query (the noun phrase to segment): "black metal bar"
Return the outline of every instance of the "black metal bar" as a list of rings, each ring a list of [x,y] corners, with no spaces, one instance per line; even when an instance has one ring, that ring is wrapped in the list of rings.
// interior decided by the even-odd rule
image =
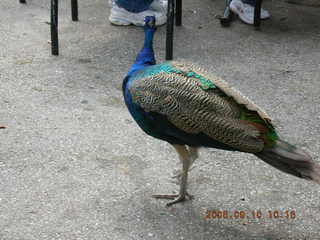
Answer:
[[[19,0],[20,3],[26,4],[26,0]]]
[[[51,29],[51,40],[52,54],[55,55],[59,55],[59,51],[58,32],[58,0],[51,0],[51,25],[50,23]]]
[[[167,24],[166,43],[166,60],[172,60],[173,58],[173,39],[174,21],[174,0],[168,0],[167,20]]]
[[[176,26],[181,26],[182,24],[182,0],[176,0],[176,8],[175,6],[176,10],[175,12],[176,18]]]
[[[262,0],[256,0],[254,11],[254,27],[257,29],[259,29],[261,21],[260,14],[261,16],[261,10]]]
[[[78,1],[76,0],[71,0],[71,5],[72,17],[72,21],[78,21]]]

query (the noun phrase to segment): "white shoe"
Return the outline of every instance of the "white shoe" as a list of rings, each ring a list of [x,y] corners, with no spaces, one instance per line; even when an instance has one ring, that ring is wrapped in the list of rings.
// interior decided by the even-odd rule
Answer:
[[[159,26],[165,24],[167,19],[166,14],[159,12],[151,10],[147,10],[139,13],[133,13],[128,11],[123,8],[118,7],[115,3],[111,9],[111,14],[110,12],[109,20],[112,24],[119,25],[128,25],[133,24],[137,26],[144,26],[144,20],[146,16],[155,16],[156,20],[156,26]]]
[[[154,0],[150,6],[150,10],[154,10],[165,14],[167,13],[168,0]]]
[[[238,15],[241,20],[248,24],[253,24],[254,20],[254,7],[248,4],[244,3],[240,0],[232,0],[230,4],[230,8],[234,13]],[[262,8],[261,9],[260,19],[266,19],[270,17],[270,15],[268,11]]]

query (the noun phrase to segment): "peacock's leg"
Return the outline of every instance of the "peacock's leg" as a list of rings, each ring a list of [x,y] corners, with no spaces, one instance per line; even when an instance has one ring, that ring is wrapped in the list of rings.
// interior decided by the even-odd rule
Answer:
[[[198,157],[199,156],[198,149],[197,147],[192,147],[188,146],[189,157],[190,161],[189,170],[190,172],[193,168],[194,170],[194,166],[191,165],[194,163],[194,162]],[[173,175],[172,178],[174,179],[178,179],[178,184],[181,178],[182,174],[182,173],[181,169],[176,169],[173,171]],[[182,161],[181,162],[182,164]]]
[[[189,150],[189,154],[191,161],[190,168],[193,163],[199,156],[198,148],[196,147],[190,147],[189,145],[188,150]]]
[[[188,171],[191,163],[190,154],[185,145],[173,145],[179,156],[179,158],[182,163],[182,173],[179,194],[169,195],[154,195],[152,196],[156,198],[167,199],[175,199],[167,204],[167,206],[169,206],[182,201],[186,200],[186,196],[187,197],[192,200],[193,196],[188,194],[187,191],[187,185]]]

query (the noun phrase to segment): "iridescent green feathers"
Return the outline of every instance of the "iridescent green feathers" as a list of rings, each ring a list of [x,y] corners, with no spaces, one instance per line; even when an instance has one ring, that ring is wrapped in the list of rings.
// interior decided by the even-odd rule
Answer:
[[[152,66],[137,72],[132,76],[133,80],[129,90],[132,96],[132,100],[148,112],[156,112],[165,115],[170,122],[178,128],[188,133],[194,134],[203,133],[207,135],[211,138],[241,151],[256,153],[262,151],[266,147],[272,147],[278,138],[270,119],[264,111],[227,84],[227,83],[220,79],[207,73],[191,64],[180,62],[165,62],[165,63]]]

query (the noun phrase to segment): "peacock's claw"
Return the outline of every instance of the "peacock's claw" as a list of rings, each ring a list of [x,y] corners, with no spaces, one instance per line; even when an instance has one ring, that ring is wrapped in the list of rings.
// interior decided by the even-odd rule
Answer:
[[[164,195],[152,195],[153,198],[162,199],[172,199],[172,200],[178,197],[180,195],[178,194],[173,194],[169,195],[171,194],[167,195],[163,194]]]
[[[194,199],[194,196],[186,192],[183,196],[183,194],[179,194],[163,195],[152,195],[152,197],[159,199],[167,199],[174,200],[166,204],[167,208],[168,207],[174,204],[188,200],[190,200]]]

